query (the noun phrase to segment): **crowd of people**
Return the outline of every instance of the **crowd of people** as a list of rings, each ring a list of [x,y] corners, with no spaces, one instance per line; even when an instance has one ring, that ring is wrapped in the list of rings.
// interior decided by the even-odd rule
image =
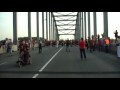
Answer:
[[[1,44],[0,45],[0,46],[3,50],[4,53],[8,53],[11,57],[12,55],[12,51],[13,53],[12,48],[13,44],[12,39],[6,38],[7,39],[3,40]]]
[[[101,51],[99,52],[103,51],[104,52],[105,50],[106,53],[110,53],[110,49],[112,48],[110,48],[113,43],[114,43],[115,46],[120,46],[120,36],[118,36],[118,34],[117,29],[114,34],[115,34],[115,43],[114,40],[110,39],[110,37],[108,37],[103,34],[101,35],[102,37],[101,39],[99,33],[97,36],[93,36],[92,34],[92,38],[88,37],[89,38],[85,40],[84,41],[82,37],[79,43],[80,50],[81,56],[81,60],[83,58],[82,54],[83,54],[85,59],[86,57],[85,49],[90,50],[91,53],[95,51],[96,50]]]
[[[100,35],[102,36],[101,39],[99,34],[96,36],[92,35],[91,38],[89,36],[88,39],[84,40],[84,38],[73,40],[68,40],[70,39],[64,40],[39,40],[39,42],[38,42],[34,39],[31,40],[31,41],[27,39],[27,40],[24,39],[18,40],[17,47],[18,47],[19,55],[23,54],[24,52],[24,58],[28,58],[30,57],[29,50],[31,47],[33,51],[35,47],[36,42],[38,45],[39,51],[37,52],[42,53],[42,47],[45,46],[49,46],[59,48],[60,44],[62,46],[66,46],[66,52],[70,52],[70,46],[72,47],[73,45],[78,46],[79,46],[80,52],[80,56],[82,60],[84,54],[84,58],[86,58],[86,54],[85,51],[88,50],[92,53],[93,52],[96,50],[101,51],[99,52],[104,51],[107,53],[109,53],[109,49],[112,42],[113,44],[113,40],[111,40],[108,36],[107,38],[104,34]],[[4,52],[10,54],[8,55],[12,56],[12,49],[13,43],[11,39],[6,38],[6,39],[2,41],[2,44],[0,44],[0,47],[2,47]],[[114,34],[115,34],[115,43],[119,45],[120,45],[120,37],[118,35],[117,29]]]

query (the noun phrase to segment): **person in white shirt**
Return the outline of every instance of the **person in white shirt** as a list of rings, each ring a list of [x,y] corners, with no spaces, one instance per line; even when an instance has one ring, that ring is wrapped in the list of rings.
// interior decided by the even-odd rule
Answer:
[[[59,42],[58,40],[56,43],[56,47],[58,48]]]

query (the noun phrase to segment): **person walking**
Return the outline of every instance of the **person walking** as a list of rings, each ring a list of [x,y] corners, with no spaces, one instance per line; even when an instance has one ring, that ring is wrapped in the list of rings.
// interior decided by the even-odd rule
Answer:
[[[69,50],[70,53],[70,47],[69,49],[70,43],[69,39],[67,39],[66,44],[66,52]]]
[[[118,35],[118,31],[116,30],[114,34],[115,34],[115,44],[117,41]]]
[[[39,54],[42,53],[42,41],[39,41]]]
[[[79,44],[80,51],[81,59],[82,61],[83,57],[84,54],[84,58],[86,59],[86,55],[85,48],[86,45],[84,40],[83,39],[82,37]]]
[[[8,44],[8,52],[11,57],[12,55],[12,41],[13,40],[9,39]]]
[[[56,41],[56,46],[58,49],[59,43],[59,41]]]
[[[102,51],[102,40],[101,38],[98,42],[98,46],[99,52]]]
[[[8,52],[8,42],[9,42],[8,38],[6,38],[5,43],[5,50],[7,54]]]

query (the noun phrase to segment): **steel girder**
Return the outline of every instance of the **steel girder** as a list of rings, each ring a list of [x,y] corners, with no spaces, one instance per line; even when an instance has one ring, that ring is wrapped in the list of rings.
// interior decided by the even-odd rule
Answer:
[[[60,35],[74,35],[74,34],[69,34],[72,32],[76,29],[76,19],[73,19],[75,17],[77,18],[77,15],[78,15],[78,11],[77,14],[74,14],[75,12],[71,12],[67,14],[62,14],[61,12],[52,12],[52,15],[53,15],[55,22],[58,31],[62,32],[63,34],[60,34]],[[63,30],[70,30],[70,32],[69,33],[64,33]],[[70,27],[66,28],[64,26],[70,26]],[[75,24],[71,24],[72,22],[75,22]],[[57,24],[57,22],[61,23],[61,24]],[[67,18],[67,19],[64,19],[63,17]],[[59,18],[59,20],[57,20],[56,18]],[[68,21],[69,23],[64,23]],[[75,27],[73,30],[72,27]],[[59,15],[55,15],[55,14],[59,14]],[[61,28],[61,29],[60,29]],[[59,34],[59,33],[58,33]]]

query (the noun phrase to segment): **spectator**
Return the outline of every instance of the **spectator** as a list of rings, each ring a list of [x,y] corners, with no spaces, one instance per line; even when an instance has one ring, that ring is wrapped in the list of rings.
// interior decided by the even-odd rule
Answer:
[[[117,42],[118,35],[118,31],[116,30],[114,34],[115,34],[115,42]]]
[[[109,51],[109,46],[110,42],[108,38],[106,36],[105,43],[105,48],[107,54]]]
[[[8,38],[6,38],[5,43],[5,52],[8,53],[8,42],[9,42]]]

